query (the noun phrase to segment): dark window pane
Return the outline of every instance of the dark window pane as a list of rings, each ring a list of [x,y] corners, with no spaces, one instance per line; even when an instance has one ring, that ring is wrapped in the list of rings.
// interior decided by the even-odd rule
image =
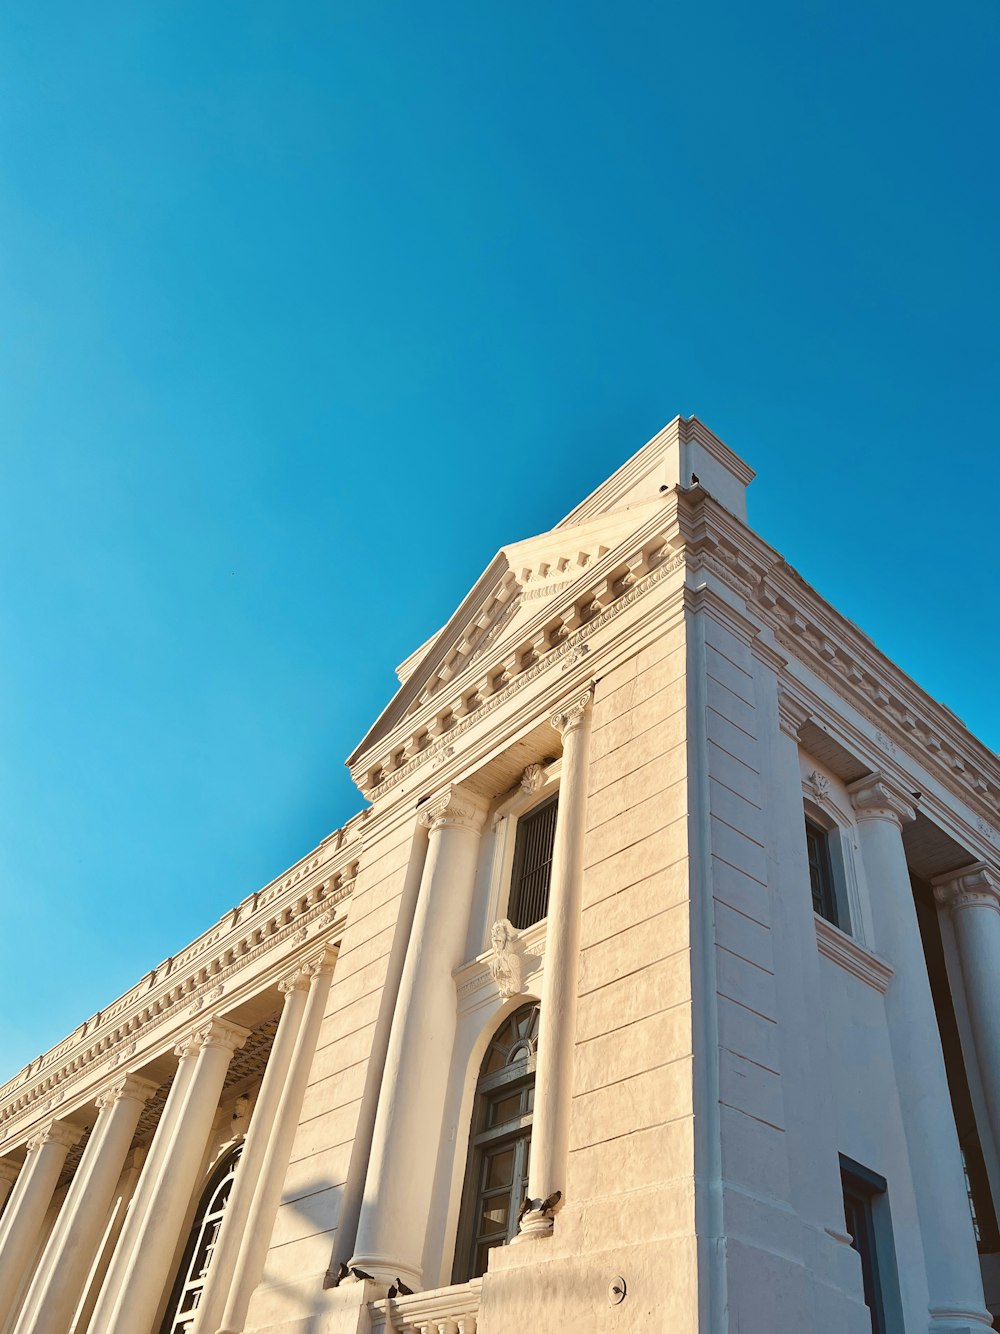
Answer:
[[[484,1188],[488,1190],[502,1186],[509,1186],[513,1178],[514,1156],[514,1149],[511,1148],[489,1155],[486,1161]]]
[[[810,882],[814,911],[820,916],[836,925],[837,921],[836,905],[829,849],[828,832],[806,818],[805,826]]]
[[[490,1107],[489,1126],[497,1126],[520,1116],[522,1107],[522,1096],[520,1090],[492,1103]]]

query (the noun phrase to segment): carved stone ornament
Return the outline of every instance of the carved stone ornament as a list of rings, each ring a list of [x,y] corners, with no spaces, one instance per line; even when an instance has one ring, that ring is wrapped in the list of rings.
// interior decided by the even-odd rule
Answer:
[[[551,726],[564,737],[569,733],[576,730],[583,725],[591,706],[592,700],[592,690],[588,689],[586,693],[573,700],[551,716],[550,720]]]
[[[448,789],[429,800],[420,811],[419,822],[431,830],[449,826],[463,827],[479,832],[485,820],[487,806],[478,798],[458,787]]]
[[[545,781],[545,770],[543,765],[539,763],[531,763],[525,768],[520,781],[521,788],[527,793],[532,794],[540,790]]]
[[[154,1082],[135,1075],[124,1075],[117,1079],[100,1094],[95,1101],[99,1111],[112,1106],[120,1100],[133,1100],[144,1104],[156,1091],[159,1086]]]
[[[40,1130],[28,1140],[27,1147],[29,1151],[35,1150],[50,1142],[69,1148],[74,1147],[79,1141],[83,1133],[83,1129],[65,1122],[56,1120]]]
[[[848,790],[852,804],[859,820],[872,819],[884,819],[894,822],[901,828],[903,824],[915,820],[916,812],[912,797],[881,774],[873,773],[849,785]]]
[[[518,938],[516,930],[507,918],[496,922],[491,929],[491,945],[492,953],[489,963],[490,972],[497,986],[500,996],[505,999],[522,994],[523,990],[522,971],[522,959],[518,950]]]
[[[779,724],[782,731],[787,735],[798,741],[801,729],[811,716],[811,712],[809,708],[784,689],[780,689],[778,695]]]
[[[817,803],[821,804],[828,799],[830,791],[830,780],[816,769],[808,775],[804,785],[807,791]]]
[[[941,905],[956,910],[979,907],[1000,911],[1000,871],[984,862],[978,862],[932,879],[935,899]]]

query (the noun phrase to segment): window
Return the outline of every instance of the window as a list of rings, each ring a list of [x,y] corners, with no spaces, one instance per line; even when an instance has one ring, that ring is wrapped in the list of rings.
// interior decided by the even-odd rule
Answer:
[[[528,1003],[509,1015],[492,1039],[481,1066],[475,1096],[468,1165],[454,1270],[454,1282],[463,1282],[485,1273],[490,1248],[507,1243],[517,1232],[519,1207],[527,1190],[539,1008],[536,1003]]]
[[[517,825],[509,904],[507,917],[515,928],[523,929],[543,919],[547,914],[558,800],[558,794],[555,794],[518,819]]]
[[[841,925],[831,859],[830,833],[807,816],[805,820],[806,843],[813,905],[816,914],[837,926]]]
[[[872,1334],[893,1334],[902,1327],[892,1238],[885,1179],[842,1155],[840,1159],[846,1229],[851,1238],[851,1246],[860,1256],[864,1300],[870,1311]]]
[[[237,1166],[243,1148],[242,1143],[226,1156],[213,1174],[201,1198],[188,1242],[185,1249],[160,1334],[188,1334],[193,1325],[204,1288],[209,1267],[219,1233],[224,1212],[230,1196]]]

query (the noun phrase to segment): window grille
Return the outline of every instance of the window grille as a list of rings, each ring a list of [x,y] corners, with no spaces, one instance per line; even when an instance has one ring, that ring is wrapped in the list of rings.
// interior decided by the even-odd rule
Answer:
[[[518,820],[517,826],[508,917],[515,929],[523,929],[543,919],[547,914],[558,800],[557,793]]]

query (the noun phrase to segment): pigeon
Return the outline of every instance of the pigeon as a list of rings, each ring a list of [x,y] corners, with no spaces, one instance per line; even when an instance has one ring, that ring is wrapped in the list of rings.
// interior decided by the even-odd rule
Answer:
[[[691,481],[694,486],[700,485],[700,479],[696,473],[692,472],[691,475]]]
[[[356,1279],[374,1282],[378,1281],[373,1276],[359,1268],[351,1267],[350,1272]]]
[[[544,1213],[550,1213],[561,1200],[562,1194],[561,1190],[557,1190],[541,1202],[539,1208],[539,1212]]]
[[[338,1287],[343,1280],[350,1276],[351,1270],[347,1263],[341,1262],[339,1266],[338,1272],[333,1284],[334,1287]]]
[[[393,1299],[399,1295],[404,1296],[408,1296],[413,1294],[413,1290],[406,1285],[398,1276],[389,1288],[387,1294],[388,1298]]]

